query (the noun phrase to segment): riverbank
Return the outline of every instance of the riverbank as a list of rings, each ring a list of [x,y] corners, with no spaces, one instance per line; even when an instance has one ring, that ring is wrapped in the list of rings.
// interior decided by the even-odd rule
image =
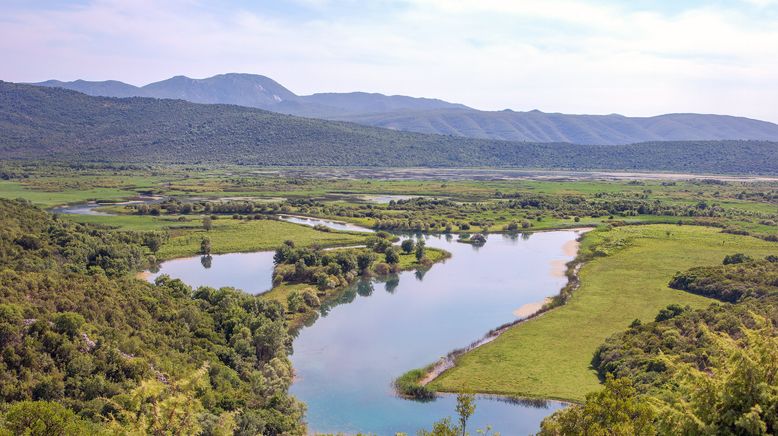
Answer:
[[[718,264],[724,256],[735,250],[761,257],[775,251],[776,244],[749,237],[721,233],[719,229],[694,226],[649,225],[618,227],[589,233],[583,240],[578,258],[591,258],[579,271],[580,287],[558,308],[507,330],[494,340],[458,357],[455,365],[429,384],[430,389],[443,392],[467,392],[579,401],[588,393],[599,388],[599,380],[589,364],[596,348],[610,335],[623,329],[635,319],[652,320],[660,309],[673,303],[700,308],[709,305],[712,300],[668,288],[667,283],[676,271],[697,265]]]
[[[541,315],[547,311],[558,306],[562,295],[566,292],[571,292],[579,283],[577,274],[582,264],[582,260],[577,258],[567,264],[563,261],[551,260],[551,276],[568,276],[568,283],[560,290],[560,294],[554,297],[546,297],[541,301],[524,304],[513,312],[517,319],[491,330],[482,338],[473,342],[469,345],[452,351],[437,361],[423,368],[410,370],[401,376],[395,381],[394,386],[398,394],[411,398],[424,400],[435,397],[435,391],[427,386],[446,371],[454,367],[459,357],[493,341],[511,328]],[[566,256],[577,256],[582,237],[594,228],[581,228],[579,237],[564,244],[562,249]]]

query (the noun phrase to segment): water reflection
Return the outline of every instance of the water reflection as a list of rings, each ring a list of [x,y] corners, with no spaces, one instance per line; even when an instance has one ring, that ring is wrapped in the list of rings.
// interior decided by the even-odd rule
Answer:
[[[383,435],[402,431],[412,434],[436,420],[454,414],[455,398],[447,394],[430,403],[411,402],[394,396],[391,387],[392,380],[407,370],[431,363],[451,350],[476,340],[493,327],[515,319],[512,311],[524,304],[558,293],[565,279],[550,275],[552,260],[571,260],[562,249],[564,243],[575,238],[574,232],[547,232],[525,239],[490,235],[488,243],[481,247],[460,243],[447,236],[412,235],[426,240],[427,246],[447,249],[453,257],[424,271],[409,271],[377,279],[359,281],[322,307],[321,315],[314,324],[301,330],[294,342],[291,358],[298,377],[291,389],[292,393],[308,405],[307,419],[311,430],[319,432],[372,433]],[[563,405],[558,402],[524,402],[479,396],[472,428],[490,425],[503,434],[528,434],[537,431],[541,419]],[[375,292],[380,283],[387,292]]]

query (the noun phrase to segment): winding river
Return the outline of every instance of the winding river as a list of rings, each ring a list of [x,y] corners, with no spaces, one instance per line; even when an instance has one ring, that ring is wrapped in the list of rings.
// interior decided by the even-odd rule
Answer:
[[[311,432],[392,434],[399,432],[414,434],[421,428],[429,428],[435,420],[454,415],[455,397],[444,394],[434,401],[423,403],[398,398],[390,385],[393,379],[410,369],[425,366],[451,351],[480,338],[492,328],[514,320],[527,308],[555,294],[565,285],[564,264],[575,256],[576,231],[554,231],[520,235],[489,234],[486,245],[479,247],[456,242],[451,236],[424,236],[428,246],[445,249],[453,254],[451,258],[425,271],[405,272],[378,280],[363,280],[346,289],[337,300],[322,307],[318,319],[300,330],[293,344],[292,360],[297,377],[290,391],[308,406],[307,419]],[[271,287],[272,252],[214,255],[207,266],[199,257],[173,260],[162,264],[160,271],[149,276],[150,280],[163,273],[179,278],[193,286],[233,286],[257,294]],[[513,402],[498,398],[480,396],[469,428],[483,428],[488,425],[505,435],[536,433],[541,419],[564,405],[558,402]],[[293,217],[286,220],[308,225],[321,224],[339,228],[343,223]]]

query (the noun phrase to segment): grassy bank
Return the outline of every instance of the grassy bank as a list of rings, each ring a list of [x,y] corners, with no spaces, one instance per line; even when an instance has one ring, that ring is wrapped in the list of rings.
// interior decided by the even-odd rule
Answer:
[[[171,237],[169,241],[164,244],[157,254],[160,259],[166,259],[196,255],[199,251],[201,242],[205,236],[211,240],[212,254],[272,250],[278,247],[286,240],[293,240],[298,246],[308,246],[316,244],[323,246],[354,245],[364,243],[365,235],[336,232],[322,232],[306,226],[274,220],[235,220],[227,218],[214,221],[212,230],[206,231],[202,229],[190,230],[182,234]]]
[[[587,393],[599,388],[599,379],[590,364],[594,351],[608,336],[625,328],[635,319],[653,320],[658,310],[672,303],[701,307],[707,306],[713,300],[671,289],[666,285],[674,273],[693,266],[719,264],[727,253],[744,252],[760,257],[778,251],[778,245],[754,238],[720,233],[719,229],[691,226],[652,225],[619,227],[608,231],[593,231],[584,238],[581,250],[598,251],[600,255],[580,269],[581,286],[566,305],[511,329],[494,341],[461,357],[454,368],[446,372],[429,386],[433,389],[443,391],[464,391],[562,399],[580,401]]]

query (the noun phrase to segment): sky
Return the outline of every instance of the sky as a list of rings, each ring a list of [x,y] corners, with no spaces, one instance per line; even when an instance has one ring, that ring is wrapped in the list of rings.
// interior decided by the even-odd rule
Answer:
[[[265,1],[231,0],[0,0],[0,81],[31,82],[53,79],[119,80],[139,86],[178,75],[200,78],[228,72],[254,73],[269,76],[297,94],[361,91],[439,98],[485,110],[539,110],[551,112],[644,116],[681,112],[730,114],[778,122],[778,0],[649,1],[571,0],[372,0],[271,0]]]

